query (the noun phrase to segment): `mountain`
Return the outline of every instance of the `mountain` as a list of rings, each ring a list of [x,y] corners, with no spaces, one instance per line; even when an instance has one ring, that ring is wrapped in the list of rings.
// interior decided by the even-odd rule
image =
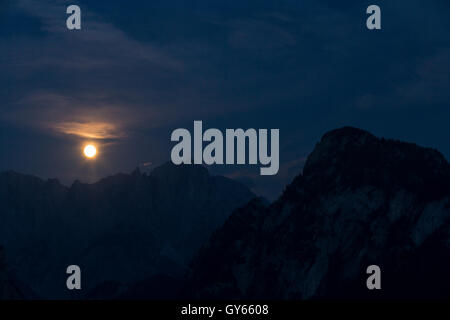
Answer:
[[[0,245],[0,300],[17,300],[32,299],[36,299],[37,297],[32,291],[31,289],[21,283],[8,269],[4,247]]]
[[[38,178],[9,171],[0,174],[0,241],[8,251],[10,267],[19,278],[28,285],[42,298],[80,298],[90,290],[108,283],[134,283],[156,275],[178,276],[184,274],[187,264],[194,254],[216,229],[226,220],[233,210],[247,203],[254,195],[248,188],[232,180],[219,176],[211,176],[203,166],[175,165],[168,163],[155,169],[148,175],[135,170],[132,174],[119,174],[108,177],[92,184],[87,184],[77,181],[69,188],[63,186],[56,180],[44,181]],[[80,265],[82,272],[82,292],[66,290],[66,268],[71,264]]]
[[[4,300],[6,299],[10,300],[17,299],[22,299],[22,294],[15,286],[12,282],[8,273],[6,269],[6,262],[5,257],[4,248],[0,246],[0,300]]]
[[[252,299],[263,298],[286,299],[396,299],[419,298],[450,298],[450,165],[438,151],[408,143],[378,138],[367,132],[356,128],[344,127],[325,134],[307,159],[302,173],[295,178],[279,199],[269,206],[256,199],[234,212],[222,227],[217,230],[194,259],[188,277],[187,292],[198,298],[241,298]],[[381,270],[381,290],[368,290],[366,286],[367,275],[366,270],[369,265],[378,265]]]

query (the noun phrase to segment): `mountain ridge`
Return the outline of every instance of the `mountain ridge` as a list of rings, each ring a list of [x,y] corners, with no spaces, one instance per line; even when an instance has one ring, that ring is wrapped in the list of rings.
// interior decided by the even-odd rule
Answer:
[[[11,266],[19,277],[44,298],[80,297],[80,295],[69,293],[65,285],[65,268],[72,264],[79,264],[85,275],[84,283],[87,290],[107,281],[135,282],[157,273],[182,274],[191,256],[206,239],[213,230],[219,226],[234,209],[254,197],[253,193],[243,185],[226,178],[211,176],[206,168],[198,166],[177,166],[167,163],[148,175],[135,170],[132,174],[119,174],[107,177],[91,184],[76,181],[69,187],[62,186],[54,178],[46,181],[30,175],[22,175],[11,171],[0,174],[0,218],[3,222],[0,226],[0,241],[7,249]]]
[[[450,265],[450,170],[448,162],[438,151],[408,143],[378,138],[363,130],[345,127],[325,134],[307,159],[304,169],[286,188],[281,197],[266,208],[257,199],[235,211],[222,227],[215,232],[193,261],[188,277],[188,291],[203,299],[229,298],[236,299],[346,299],[450,297],[450,278],[445,271]],[[366,267],[372,264],[381,265],[383,290],[368,291],[366,287]],[[438,263],[442,266],[433,271],[433,266]],[[443,289],[432,292],[433,286]]]
[[[45,298],[142,298],[259,299],[373,299],[450,298],[450,276],[446,273],[450,266],[450,165],[443,155],[436,150],[396,140],[379,138],[361,129],[345,127],[325,133],[309,156],[301,173],[294,178],[277,200],[269,205],[265,199],[256,197],[244,186],[224,177],[210,175],[205,167],[166,164],[146,175],[136,170],[131,173],[110,176],[91,184],[76,182],[70,187],[62,187],[56,179],[45,180],[11,172],[0,175],[0,204],[4,209],[0,214],[17,222],[27,218],[27,224],[7,223],[0,226],[0,243],[9,238],[8,252],[12,252],[11,266],[17,269],[18,276]],[[87,294],[67,296],[60,290],[66,286],[63,267],[80,261],[87,285]],[[382,271],[382,290],[368,291],[366,287],[366,266],[379,265]],[[56,241],[66,250],[55,249],[51,244]],[[18,244],[10,239],[28,239]],[[42,236],[52,230],[50,238]]]

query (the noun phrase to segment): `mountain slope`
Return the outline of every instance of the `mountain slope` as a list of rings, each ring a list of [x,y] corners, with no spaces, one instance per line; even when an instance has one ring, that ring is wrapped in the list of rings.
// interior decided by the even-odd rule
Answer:
[[[278,201],[267,207],[257,199],[236,211],[201,250],[193,262],[189,277],[189,291],[202,298],[271,298],[294,299],[351,298],[437,298],[450,297],[450,176],[450,165],[439,152],[412,144],[377,138],[369,133],[355,128],[346,127],[326,133],[308,158],[303,171],[286,189]],[[380,266],[382,273],[382,291],[369,291],[366,287],[366,267],[372,264]]]
[[[101,180],[93,184],[85,184],[77,181],[69,188],[62,186],[55,180],[44,181],[35,177],[10,172],[0,173],[0,242],[8,249],[10,266],[20,278],[29,285],[43,298],[78,298],[101,283],[111,281],[130,283],[145,279],[155,274],[181,275],[193,254],[208,238],[213,230],[220,226],[234,209],[247,203],[254,195],[244,186],[227,178],[211,176],[205,168],[200,166],[177,166],[166,164],[145,175],[137,170],[131,174],[119,174]],[[83,292],[69,292],[66,288],[66,267],[73,264],[79,265],[82,270]]]
[[[27,287],[20,282],[14,275],[10,273],[7,267],[5,252],[3,246],[0,246],[0,300],[15,300],[32,299],[36,299],[36,295]]]

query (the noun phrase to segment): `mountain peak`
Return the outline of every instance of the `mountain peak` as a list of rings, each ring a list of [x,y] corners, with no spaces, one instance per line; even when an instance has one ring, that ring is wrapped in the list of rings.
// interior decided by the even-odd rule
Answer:
[[[286,189],[282,196],[269,207],[257,206],[251,203],[235,211],[221,229],[217,230],[194,261],[189,276],[188,292],[195,292],[197,298],[257,299],[356,298],[380,298],[377,292],[370,292],[365,288],[367,266],[374,264],[383,267],[383,277],[389,281],[382,293],[383,298],[431,297],[449,297],[450,288],[448,273],[450,262],[448,246],[450,235],[450,171],[448,162],[438,151],[408,143],[380,138],[360,129],[346,127],[325,133],[309,157],[302,173]],[[441,291],[435,290],[437,282]]]
[[[117,173],[93,183],[84,183],[76,180],[70,188],[60,187],[56,180],[45,181],[21,174],[11,173],[0,174],[0,243],[8,250],[9,262],[17,277],[1,270],[3,262],[0,248],[0,300],[3,286],[2,277],[9,283],[18,283],[20,278],[42,297],[63,298],[73,295],[59,285],[60,270],[66,268],[64,260],[67,255],[77,258],[77,263],[89,270],[90,277],[84,285],[87,291],[106,281],[113,280],[124,283],[133,283],[157,274],[178,275],[183,272],[188,262],[216,228],[222,225],[234,209],[241,207],[255,196],[246,186],[227,178],[210,175],[205,167],[198,165],[176,165],[167,163],[156,168],[148,175],[137,170],[130,173]],[[37,243],[40,250],[35,250]]]
[[[364,130],[359,128],[348,126],[343,126],[345,127],[338,128],[330,131],[324,134],[321,140],[323,141],[329,139],[343,138],[364,139],[371,138],[375,138],[375,136],[367,131]]]
[[[331,187],[336,185],[353,187],[366,185],[391,187],[399,186],[424,195],[438,198],[450,190],[450,166],[442,154],[434,149],[421,147],[415,144],[377,137],[363,130],[350,127],[345,127],[328,132],[324,135],[306,161],[303,173],[306,183],[313,188],[323,189],[325,185]]]
[[[196,177],[206,179],[209,177],[209,172],[204,166],[200,165],[185,165],[187,164],[176,165],[170,162],[167,162],[151,171],[150,176],[156,178],[160,178],[167,179],[176,178],[178,179],[182,177]]]

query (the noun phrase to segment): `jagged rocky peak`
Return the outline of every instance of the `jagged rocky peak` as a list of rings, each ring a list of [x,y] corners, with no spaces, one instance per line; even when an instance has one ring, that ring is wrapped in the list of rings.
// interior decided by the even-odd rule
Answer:
[[[184,271],[186,264],[214,230],[220,226],[235,209],[246,204],[254,195],[247,187],[224,177],[210,175],[205,167],[199,166],[174,165],[167,163],[147,174],[135,170],[131,173],[119,173],[89,184],[75,181],[70,188],[60,189],[56,180],[45,182],[39,178],[13,173],[0,174],[0,241],[8,250],[10,266],[17,271],[17,275],[42,297],[63,298],[70,294],[59,281],[60,271],[67,267],[66,262],[76,257],[77,262],[90,277],[84,284],[85,291],[107,281],[116,281],[124,283],[131,283],[159,274],[178,275]]]
[[[374,136],[366,131],[351,127],[346,127],[334,130],[326,133],[316,145],[313,151],[309,156],[305,164],[304,171],[306,173],[313,170],[318,167],[325,166],[331,166],[341,159],[340,158],[350,152],[354,152],[355,149],[365,147],[376,144],[378,139]]]
[[[447,273],[450,266],[450,165],[438,151],[413,144],[380,138],[360,129],[346,127],[326,133],[308,158],[302,174],[298,175],[278,200],[268,207],[259,206],[254,202],[234,212],[227,221],[211,238],[193,262],[189,289],[201,298],[286,298],[293,299],[324,298],[371,298],[450,297],[450,278]],[[383,291],[369,292],[366,286],[366,268],[373,264],[380,266],[383,273]],[[429,291],[438,286],[439,290]]]
[[[360,185],[389,186],[400,186],[412,192],[418,193],[425,197],[438,198],[448,193],[450,189],[450,166],[442,154],[434,149],[421,147],[414,144],[376,137],[366,131],[351,127],[345,127],[328,132],[324,135],[306,161],[303,172],[305,180],[312,187],[323,187],[323,183],[333,187],[337,184],[355,187]]]
[[[187,164],[176,165],[170,162],[168,162],[152,170],[149,176],[159,179],[169,180],[176,179],[190,178],[201,179],[201,180],[209,178],[209,172],[204,166],[200,165],[185,165]]]
[[[45,182],[42,180],[34,176],[30,175],[21,174],[11,170],[0,173],[0,181],[2,184],[7,186],[11,188],[18,188],[22,186],[27,186],[28,188],[35,187],[39,187]]]
[[[334,130],[325,134],[310,155],[305,165],[304,172],[308,173],[320,167],[338,165],[344,167],[366,167],[376,165],[380,168],[388,168],[394,165],[409,164],[408,169],[426,168],[432,171],[436,171],[441,169],[448,170],[448,163],[442,154],[435,149],[421,147],[414,144],[389,139],[379,138],[363,130],[351,127],[345,127],[343,128]],[[434,168],[438,170],[431,170]]]

